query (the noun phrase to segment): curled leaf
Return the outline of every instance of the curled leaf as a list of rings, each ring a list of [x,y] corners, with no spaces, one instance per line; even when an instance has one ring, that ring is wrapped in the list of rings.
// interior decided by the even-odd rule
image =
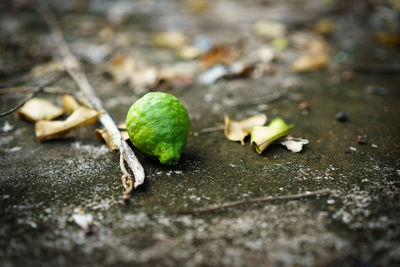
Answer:
[[[265,124],[267,120],[267,119],[266,115],[262,114],[258,114],[258,115],[252,117],[245,120],[240,121],[236,121],[230,120],[228,116],[226,114],[225,117],[225,130],[224,128],[225,135],[229,140],[234,141],[240,141],[243,146],[244,144],[244,140],[246,136],[250,134],[252,128],[256,126],[260,126]]]
[[[60,116],[64,113],[62,109],[51,102],[47,100],[38,98],[33,98],[28,101],[19,109],[18,113],[27,119],[32,122],[35,122],[41,120],[51,120]]]
[[[100,113],[94,110],[89,109],[81,106],[70,115],[66,120],[62,121],[54,121],[42,120],[38,121],[35,125],[35,132],[37,137],[39,141],[52,137],[59,136],[57,137],[62,137],[66,136],[68,132],[80,126],[91,124],[95,123]]]
[[[70,95],[64,95],[62,98],[62,105],[67,114],[71,114],[80,107],[80,105],[74,97]]]
[[[251,131],[251,144],[255,147],[256,151],[260,154],[273,142],[278,139],[288,134],[289,130],[295,126],[291,125],[287,125],[282,118],[276,118],[267,126],[255,126]]]
[[[280,139],[280,143],[286,147],[289,150],[297,153],[302,151],[303,146],[309,143],[310,142],[306,139],[301,138],[297,138],[290,136],[288,136],[281,140]]]
[[[263,37],[270,38],[274,38],[278,37],[283,36],[286,34],[287,28],[286,30],[286,25],[282,23],[274,21],[266,21],[262,20],[257,22],[254,25],[254,29],[255,33]]]

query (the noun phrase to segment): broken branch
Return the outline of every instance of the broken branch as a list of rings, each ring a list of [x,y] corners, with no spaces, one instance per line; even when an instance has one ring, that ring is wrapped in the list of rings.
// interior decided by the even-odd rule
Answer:
[[[240,201],[227,202],[223,204],[215,206],[200,209],[187,211],[182,211],[176,213],[180,214],[190,214],[205,213],[217,211],[224,209],[238,206],[246,204],[263,203],[277,201],[283,201],[298,200],[306,198],[316,197],[316,196],[329,194],[332,192],[328,189],[324,189],[318,191],[302,193],[302,194],[291,195],[274,197],[260,198],[253,199],[249,200],[238,200]]]
[[[89,101],[92,106],[101,113],[99,120],[108,132],[112,140],[113,144],[117,147],[120,152],[120,156],[125,160],[132,171],[135,178],[134,186],[135,188],[143,183],[145,178],[144,169],[127,143],[123,140],[119,130],[115,123],[103,105],[101,101],[88,81],[79,62],[71,52],[66,42],[63,37],[62,32],[54,15],[46,9],[46,13],[41,10],[37,10],[39,14],[43,17],[51,31],[51,35],[57,47],[62,58],[62,62],[66,72],[70,75],[80,89]],[[120,164],[123,181],[128,181],[133,180],[130,174]],[[125,199],[132,190],[132,186],[128,186],[124,183],[125,190],[124,194]]]

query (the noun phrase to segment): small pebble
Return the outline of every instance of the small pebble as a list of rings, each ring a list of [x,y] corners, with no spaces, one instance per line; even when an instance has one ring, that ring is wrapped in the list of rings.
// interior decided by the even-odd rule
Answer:
[[[378,148],[378,145],[374,144],[372,144],[371,147],[374,148]]]
[[[357,140],[358,144],[365,144],[366,142],[366,138],[364,136],[360,135],[358,135]]]
[[[304,111],[304,110],[308,110],[310,108],[310,104],[306,101],[301,102],[298,106],[299,110]]]
[[[367,86],[366,88],[366,92],[369,94],[373,95],[382,96],[386,95],[387,91],[385,88],[376,86]]]
[[[357,151],[358,150],[354,147],[349,147],[349,149],[353,151]]]
[[[331,205],[335,203],[335,200],[333,199],[329,199],[328,201],[327,199],[327,204]]]
[[[348,117],[346,113],[344,112],[340,112],[336,114],[336,119],[340,122],[344,122],[348,121]]]

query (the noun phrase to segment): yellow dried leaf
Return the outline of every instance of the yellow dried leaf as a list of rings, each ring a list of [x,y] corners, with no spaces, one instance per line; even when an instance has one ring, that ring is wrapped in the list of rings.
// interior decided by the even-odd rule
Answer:
[[[30,76],[31,75],[34,77],[42,76],[43,75],[52,72],[60,71],[64,70],[64,66],[63,66],[62,62],[58,61],[54,61],[52,62],[35,66],[30,72]]]
[[[81,106],[73,96],[69,95],[64,95],[62,99],[62,105],[67,114],[71,114]]]
[[[153,41],[155,45],[162,47],[170,48],[174,49],[182,47],[188,44],[189,40],[187,36],[180,32],[174,31],[170,31],[168,32],[164,32],[156,34]]]
[[[329,55],[326,53],[312,53],[304,55],[297,59],[293,63],[291,67],[293,71],[298,72],[303,72],[310,71],[326,67],[329,63],[330,59]]]
[[[35,122],[41,120],[51,120],[60,116],[64,113],[62,109],[51,102],[45,99],[36,98],[32,98],[23,105],[18,111],[18,113],[27,119],[32,122]]]
[[[100,140],[104,140],[107,146],[112,150],[117,150],[118,148],[114,145],[110,136],[107,130],[107,129],[103,128],[105,129],[96,129],[95,131],[96,135]]]
[[[257,22],[256,22],[253,27],[256,34],[268,38],[274,38],[278,37],[283,36],[286,34],[287,28],[286,30],[286,25],[282,23],[274,21],[266,21],[262,20]]]
[[[313,31],[318,34],[323,35],[327,35],[331,33],[335,30],[336,26],[334,20],[331,18],[324,18],[319,20],[314,24]]]
[[[68,132],[80,126],[91,124],[95,123],[97,119],[100,114],[98,111],[92,110],[81,106],[70,115],[66,120],[62,121],[52,121],[44,120],[38,121],[35,125],[35,132],[37,137],[39,141],[52,137],[58,136],[59,137],[65,137]]]
[[[246,136],[250,134],[251,130],[254,126],[261,126],[265,124],[267,120],[267,119],[266,115],[262,114],[258,114],[258,115],[252,117],[245,120],[240,121],[236,121],[230,120],[228,116],[226,114],[225,117],[225,135],[229,140],[234,141],[240,141],[243,146],[244,144],[244,140]]]

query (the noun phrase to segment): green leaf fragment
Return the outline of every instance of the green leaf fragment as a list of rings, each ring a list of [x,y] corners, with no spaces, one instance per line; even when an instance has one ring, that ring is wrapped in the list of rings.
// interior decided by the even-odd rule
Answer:
[[[256,126],[252,128],[251,135],[251,143],[255,148],[260,155],[270,144],[278,139],[287,135],[290,129],[294,127],[294,125],[290,125],[286,124],[282,118],[276,118],[267,126]]]

